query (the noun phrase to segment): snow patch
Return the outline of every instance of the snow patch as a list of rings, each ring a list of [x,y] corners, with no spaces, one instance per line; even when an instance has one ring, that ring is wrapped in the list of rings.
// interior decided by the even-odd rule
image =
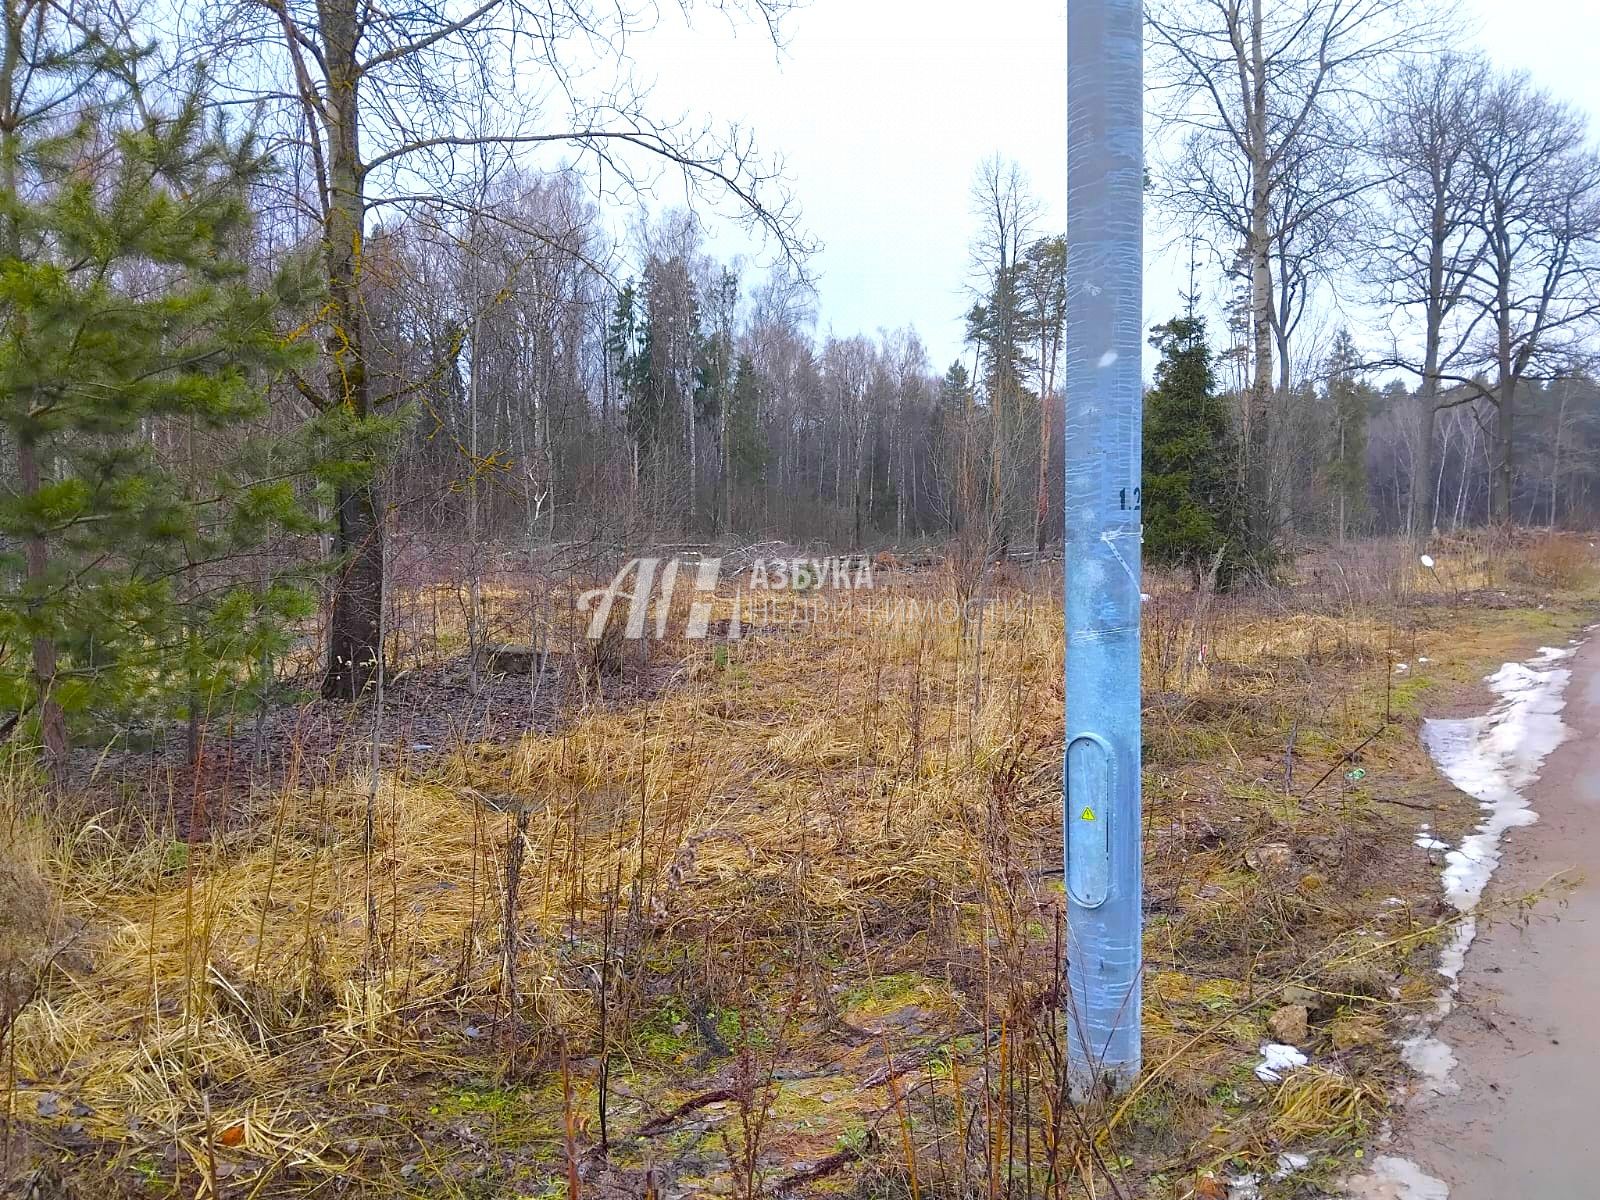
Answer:
[[[1350,1195],[1356,1200],[1449,1200],[1449,1188],[1447,1184],[1425,1173],[1413,1163],[1403,1158],[1385,1155],[1376,1158],[1369,1173],[1355,1176],[1349,1181]]]
[[[1227,1200],[1261,1200],[1261,1176],[1255,1172],[1225,1177],[1224,1181],[1228,1187]],[[1279,1153],[1275,1170],[1269,1177],[1272,1182],[1280,1182],[1307,1168],[1311,1163],[1310,1155],[1297,1152]]]
[[[1423,1090],[1432,1095],[1453,1095],[1460,1091],[1459,1086],[1451,1077],[1458,1062],[1450,1046],[1441,1040],[1428,1034],[1419,1034],[1401,1042],[1402,1059],[1421,1079]]]
[[[1430,720],[1424,723],[1423,743],[1443,775],[1459,789],[1476,798],[1488,816],[1447,858],[1442,880],[1447,900],[1461,913],[1472,912],[1500,859],[1502,838],[1508,829],[1533,824],[1538,818],[1521,791],[1535,780],[1545,758],[1566,738],[1568,730],[1560,718],[1571,671],[1551,665],[1571,656],[1574,650],[1545,647],[1529,664],[1508,663],[1485,681],[1502,699],[1486,716],[1456,720]]]
[[[1462,916],[1441,953],[1438,971],[1447,981],[1436,1001],[1433,1022],[1443,1018],[1453,1009],[1459,976],[1478,927],[1471,915],[1502,856],[1501,843],[1508,830],[1537,822],[1537,816],[1522,792],[1535,781],[1545,759],[1569,733],[1561,718],[1570,670],[1556,665],[1576,653],[1570,648],[1543,647],[1528,663],[1507,663],[1485,680],[1500,699],[1487,715],[1473,718],[1425,721],[1421,740],[1440,771],[1454,786],[1476,799],[1487,816],[1453,851],[1423,827],[1416,844],[1428,850],[1446,849],[1442,881],[1446,899]],[[1407,1059],[1435,1092],[1444,1083],[1455,1062],[1447,1047],[1423,1031],[1402,1044]]]
[[[1255,1068],[1255,1076],[1264,1082],[1279,1082],[1285,1074],[1299,1067],[1307,1064],[1308,1060],[1304,1053],[1294,1046],[1277,1043],[1263,1043],[1260,1048],[1261,1060]]]
[[[1559,665],[1575,653],[1575,648],[1544,647],[1527,663],[1507,663],[1485,681],[1500,699],[1487,714],[1477,718],[1428,720],[1421,738],[1437,768],[1455,787],[1476,799],[1486,816],[1453,851],[1423,824],[1415,845],[1430,851],[1445,850],[1442,882],[1446,900],[1461,916],[1441,954],[1437,970],[1445,980],[1430,1016],[1420,1019],[1415,1033],[1401,1042],[1402,1058],[1418,1076],[1420,1090],[1441,1096],[1460,1090],[1451,1077],[1458,1062],[1450,1046],[1432,1034],[1433,1027],[1453,1010],[1465,959],[1478,930],[1474,913],[1502,855],[1502,841],[1508,830],[1536,823],[1538,817],[1523,793],[1537,778],[1543,763],[1570,733],[1561,718],[1571,671]],[[1352,1200],[1449,1200],[1449,1186],[1402,1157],[1386,1155],[1375,1158],[1369,1172],[1353,1176],[1344,1183]]]
[[[1280,1153],[1277,1162],[1277,1168],[1272,1177],[1274,1181],[1280,1181],[1298,1172],[1306,1169],[1310,1163],[1310,1157],[1304,1153],[1292,1152]]]

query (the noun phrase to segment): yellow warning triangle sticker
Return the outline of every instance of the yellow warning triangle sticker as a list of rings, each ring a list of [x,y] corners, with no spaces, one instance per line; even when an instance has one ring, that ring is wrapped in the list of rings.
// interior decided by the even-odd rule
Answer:
[[[1085,807],[1079,817],[1085,821],[1095,821],[1096,817],[1093,809],[1089,807]]]

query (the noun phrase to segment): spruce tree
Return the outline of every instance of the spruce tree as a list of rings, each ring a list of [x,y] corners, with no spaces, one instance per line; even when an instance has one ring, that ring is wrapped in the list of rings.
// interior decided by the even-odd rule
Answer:
[[[1331,422],[1328,479],[1333,499],[1333,525],[1338,542],[1343,543],[1366,516],[1366,471],[1367,425],[1374,397],[1371,386],[1361,379],[1358,372],[1360,358],[1348,330],[1341,329],[1336,338],[1328,366],[1326,396]]]
[[[652,396],[647,316],[643,311],[643,299],[631,278],[619,292],[607,330],[606,349],[616,375],[618,395],[625,428],[637,452],[647,452],[653,446],[659,421],[650,404]]]
[[[747,352],[738,357],[729,410],[728,429],[730,441],[730,457],[735,481],[746,486],[756,484],[771,457],[760,425],[761,380],[753,359]]]
[[[1240,459],[1226,401],[1218,394],[1204,319],[1190,314],[1153,328],[1151,342],[1161,353],[1153,387],[1145,396],[1142,500],[1146,555],[1152,562],[1206,572],[1217,562],[1219,584],[1229,586],[1252,560],[1245,538],[1245,512],[1240,491]]]
[[[269,373],[295,362],[300,352],[274,325],[293,288],[287,277],[263,288],[250,279],[243,256],[250,239],[249,187],[269,168],[248,137],[233,139],[207,120],[198,90],[162,114],[134,100],[121,56],[96,38],[48,27],[52,9],[37,24],[6,28],[6,56],[33,69],[12,74],[0,133],[0,434],[17,459],[17,476],[0,494],[0,646],[0,708],[28,718],[59,778],[71,727],[140,715],[192,714],[238,686],[307,606],[305,589],[259,568],[223,570],[240,551],[311,527],[293,480],[305,462],[296,447],[270,447],[252,436]]]
[[[976,515],[978,490],[975,437],[975,393],[970,375],[962,361],[956,360],[948,368],[940,385],[935,416],[936,441],[941,447],[940,457],[949,475],[947,479],[947,521],[952,531],[961,531]]]

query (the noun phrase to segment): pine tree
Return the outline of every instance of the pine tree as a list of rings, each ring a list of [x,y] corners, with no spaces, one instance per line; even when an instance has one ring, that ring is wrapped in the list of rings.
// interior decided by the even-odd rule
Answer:
[[[1252,561],[1245,535],[1245,511],[1239,491],[1238,448],[1225,399],[1218,395],[1204,319],[1188,314],[1153,328],[1151,342],[1161,353],[1154,386],[1145,397],[1142,501],[1145,529],[1145,553],[1152,562],[1186,567],[1200,574],[1217,562],[1219,583],[1227,587]]]
[[[305,460],[296,447],[270,447],[247,435],[262,410],[265,379],[300,356],[274,323],[293,286],[287,277],[262,290],[249,278],[241,255],[251,236],[247,191],[269,166],[248,137],[234,140],[207,124],[198,91],[163,116],[141,103],[132,117],[117,103],[120,57],[91,35],[74,41],[46,24],[54,10],[45,10],[38,26],[6,29],[5,56],[38,70],[0,101],[13,120],[0,124],[0,428],[18,458],[17,478],[1,495],[0,634],[0,707],[31,717],[54,775],[64,767],[69,727],[140,715],[194,714],[240,684],[307,606],[306,592],[292,581],[217,566],[274,535],[312,528],[292,481]],[[157,434],[181,462],[157,461]]]

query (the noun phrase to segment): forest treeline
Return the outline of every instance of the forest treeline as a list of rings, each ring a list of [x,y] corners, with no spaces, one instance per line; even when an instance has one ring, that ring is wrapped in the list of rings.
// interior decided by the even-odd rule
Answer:
[[[6,465],[0,711],[63,762],[73,731],[131,711],[197,717],[219,691],[266,699],[271,662],[322,612],[327,697],[361,697],[379,678],[387,541],[397,529],[472,548],[776,539],[852,548],[954,540],[986,560],[1060,540],[1066,247],[1017,166],[995,157],[974,173],[965,350],[936,364],[911,327],[849,337],[820,331],[796,189],[743,128],[661,117],[620,49],[650,15],[587,0],[550,7],[508,0],[373,7],[359,0],[154,7],[11,0],[0,45],[0,433]],[[1200,568],[1220,554],[1257,579],[1308,543],[1382,532],[1417,537],[1487,520],[1590,525],[1600,511],[1600,394],[1594,361],[1600,302],[1600,162],[1589,120],[1524,77],[1448,49],[1450,12],[1410,0],[1150,0],[1149,194],[1161,253],[1188,262],[1192,290],[1225,297],[1209,324],[1198,297],[1151,332],[1163,358],[1150,398],[1146,502],[1151,557]],[[744,223],[766,257],[718,259],[707,231],[724,218]],[[775,31],[790,5],[780,0],[727,0],[725,12]],[[665,178],[689,207],[655,200]]]

